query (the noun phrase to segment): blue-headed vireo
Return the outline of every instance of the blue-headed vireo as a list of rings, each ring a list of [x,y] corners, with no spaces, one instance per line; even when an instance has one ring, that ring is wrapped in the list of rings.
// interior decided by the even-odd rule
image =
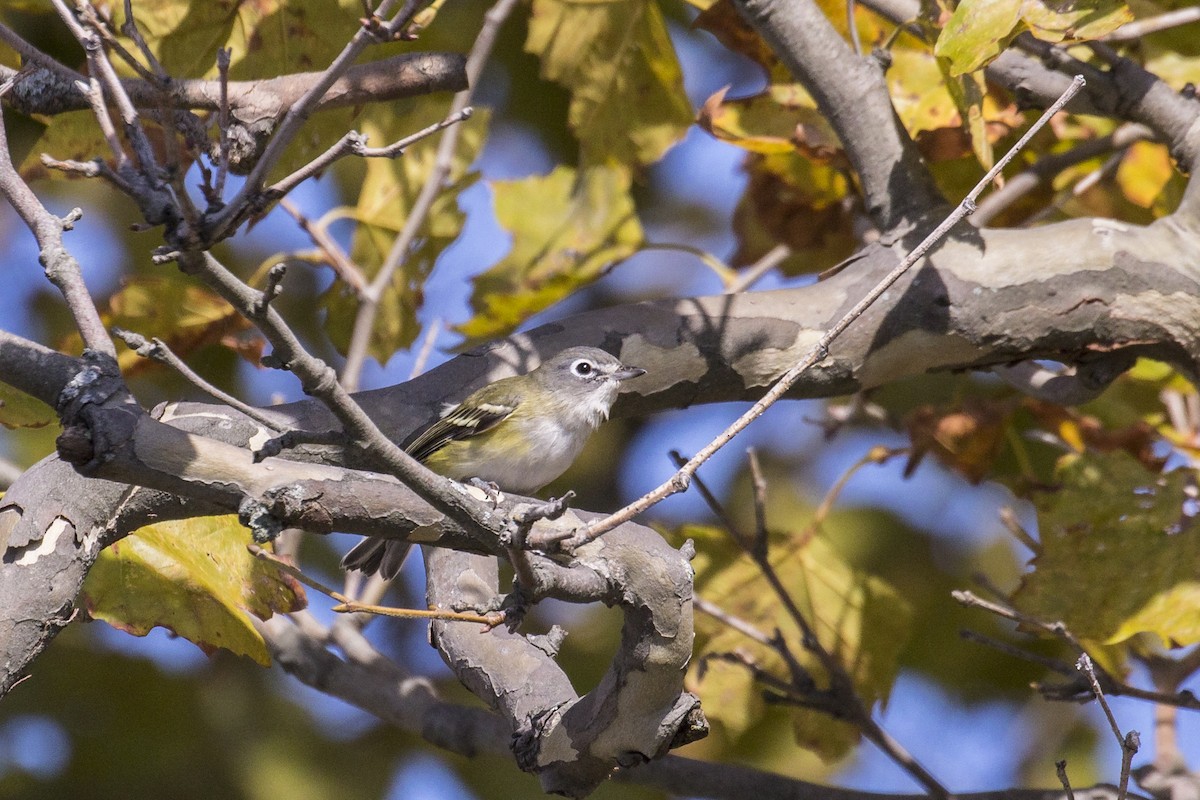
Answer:
[[[605,351],[591,347],[574,347],[561,351],[527,374],[501,379],[477,390],[457,405],[448,407],[441,418],[414,436],[404,450],[437,473],[456,480],[474,478],[493,483],[501,489],[520,494],[533,493],[562,474],[577,457],[592,432],[606,419],[619,391],[619,382],[644,374],[644,369],[626,366]],[[409,542],[369,537],[358,544],[343,557],[343,567],[392,578],[397,574],[409,549]]]

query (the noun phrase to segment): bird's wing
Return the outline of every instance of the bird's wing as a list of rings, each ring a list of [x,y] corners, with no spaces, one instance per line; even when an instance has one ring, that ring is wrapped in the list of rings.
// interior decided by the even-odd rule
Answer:
[[[474,404],[469,408],[464,408],[464,403],[454,407],[444,416],[422,432],[405,447],[406,452],[419,461],[423,462],[447,444],[453,441],[466,439],[484,432],[494,427],[512,414],[518,404],[516,400],[508,401],[506,398],[505,402]]]

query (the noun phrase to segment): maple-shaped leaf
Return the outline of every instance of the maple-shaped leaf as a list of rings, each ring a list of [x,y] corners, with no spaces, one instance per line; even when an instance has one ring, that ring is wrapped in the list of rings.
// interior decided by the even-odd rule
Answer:
[[[507,333],[526,319],[603,275],[610,265],[635,253],[645,240],[630,192],[629,172],[619,167],[593,167],[580,172],[562,165],[547,175],[492,183],[497,221],[513,235],[512,249],[503,260],[475,278],[472,300],[475,316],[456,329],[471,339],[488,339]]]
[[[268,667],[271,661],[265,643],[251,622],[250,615],[267,620],[273,613],[297,611],[305,606],[305,593],[296,580],[271,563],[256,558],[247,551],[248,533],[233,515],[166,522],[144,527],[102,551],[82,587],[82,604],[90,616],[135,635],[144,636],[154,627],[162,627],[190,640],[207,653],[224,648]]]
[[[1200,642],[1200,529],[1195,520],[1194,473],[1183,468],[1160,475],[1147,469],[1127,453],[1118,450],[1108,454],[1086,453],[1065,457],[1057,473],[1061,488],[1040,497],[1037,504],[1041,549],[1013,598],[1014,605],[1038,619],[1063,622],[1078,637],[1106,644],[1118,644],[1140,633],[1153,634],[1169,646],[1187,646]]]
[[[567,87],[571,94],[567,120],[581,143],[584,166],[615,162],[628,165],[645,165],[659,160],[669,148],[684,137],[694,115],[683,88],[681,69],[659,5],[651,0],[614,0],[598,3],[582,3],[563,0],[534,0],[525,49],[541,59],[541,76]]]

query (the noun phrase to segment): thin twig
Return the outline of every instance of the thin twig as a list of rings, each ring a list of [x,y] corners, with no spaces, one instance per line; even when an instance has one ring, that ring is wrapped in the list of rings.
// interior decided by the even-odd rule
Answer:
[[[428,325],[424,333],[421,345],[410,373],[410,380],[422,374],[425,370],[443,325],[442,317],[435,317]]]
[[[219,133],[217,174],[214,185],[215,202],[221,202],[229,168],[230,141],[229,136],[230,115],[229,102],[229,73],[232,49],[223,47],[217,51],[217,63],[220,89],[218,117]]]
[[[699,477],[695,478],[697,489],[729,529],[731,537],[754,562],[800,632],[802,646],[813,654],[829,680],[829,690],[817,690],[807,669],[801,665],[778,629],[773,637],[766,637],[747,623],[732,625],[738,630],[771,648],[786,662],[795,685],[779,682],[774,684],[786,697],[776,699],[819,709],[855,724],[864,735],[935,797],[950,798],[949,791],[877,722],[856,691],[853,680],[839,661],[822,643],[771,564],[767,544],[765,484],[755,451],[748,451],[755,492],[756,516],[756,535],[752,543],[737,530],[728,515]],[[759,680],[767,673],[747,664]],[[700,608],[716,616],[724,612]],[[672,452],[672,457],[678,460],[680,454]],[[814,700],[814,693],[821,697]]]
[[[1075,800],[1074,793],[1070,784],[1066,769],[1067,762],[1063,760],[1056,761],[1056,773],[1067,795],[1067,800]]]
[[[984,227],[999,214],[1041,185],[1048,183],[1064,170],[1100,155],[1114,151],[1123,152],[1135,142],[1152,139],[1155,135],[1149,127],[1136,123],[1124,123],[1111,134],[1095,139],[1085,141],[1065,152],[1048,155],[1039,159],[1023,172],[1008,179],[1005,184],[982,200],[971,218],[972,225]]]
[[[748,447],[747,452],[748,465],[750,472],[755,514],[755,531],[751,554],[760,564],[767,563],[769,533],[766,513],[767,499],[766,495],[767,485],[756,450]]]
[[[697,454],[671,478],[658,487],[622,509],[596,522],[576,530],[562,545],[568,550],[586,543],[619,525],[630,520],[667,497],[686,489],[697,469],[785,394],[811,367],[827,358],[829,345],[857,319],[960,221],[973,211],[977,197],[1028,142],[1084,85],[1084,79],[1077,75],[1067,90],[996,164],[959,204],[953,212],[864,297],[826,332],[802,359],[780,377],[767,393],[746,412]]]
[[[469,613],[436,610],[404,609],[362,604],[350,598],[310,577],[291,564],[272,553],[255,544],[249,544],[246,549],[257,558],[270,562],[302,583],[338,601],[339,605],[334,606],[331,610],[341,613],[368,613],[385,616],[407,618],[430,619],[471,622],[491,627],[495,627],[503,623],[504,616],[502,612],[494,612],[484,615]]]
[[[1086,652],[1081,654],[1076,664],[1077,668],[1086,676],[1092,688],[1093,694],[1100,705],[1122,750],[1122,761],[1120,778],[1118,788],[1118,800],[1124,800],[1127,794],[1132,760],[1140,748],[1140,736],[1137,731],[1132,730],[1123,736],[1101,687],[1091,657]]]
[[[114,52],[143,79],[154,84],[160,83],[160,77],[144,65],[129,52],[117,38],[110,26],[111,21],[101,15],[96,8],[89,3],[80,3],[78,7],[83,19],[100,38],[103,44]],[[129,8],[129,0],[126,0],[126,7]]]
[[[124,11],[125,19],[120,30],[133,42],[146,61],[160,85],[165,87],[171,82],[171,78],[142,36],[133,13],[132,0],[124,0]]]
[[[1042,549],[1040,544],[1020,523],[1013,508],[1009,506],[1003,506],[998,513],[1001,523],[1010,534],[1027,548],[1035,555],[1040,554]]]
[[[692,601],[694,609],[710,616],[722,623],[764,646],[772,647],[772,639],[748,622],[727,611],[716,604],[697,596]]]
[[[1076,667],[1088,680],[1092,688],[1093,693],[1104,713],[1112,731],[1119,744],[1123,741],[1124,736],[1106,699],[1095,671],[1093,662],[1087,653],[1082,653],[1076,662]]]
[[[382,0],[374,15],[356,33],[320,76],[289,109],[235,197],[209,220],[205,236],[209,242],[215,242],[226,236],[231,226],[242,220],[252,204],[251,199],[260,192],[266,178],[297,134],[319,100],[340,76],[348,70],[365,48],[379,41],[373,23],[391,13],[399,0]],[[391,33],[403,26],[418,9],[419,3],[408,3],[403,11],[383,27],[386,32]]]
[[[446,118],[385,147],[371,148],[366,146],[366,136],[356,131],[350,131],[320,155],[284,178],[263,190],[261,202],[266,203],[286,195],[302,182],[322,173],[341,158],[348,156],[395,158],[403,154],[405,149],[422,139],[469,118],[472,112],[469,107],[453,113]]]
[[[418,142],[451,126],[469,119],[474,112],[470,105],[453,111],[445,118],[399,140],[387,146],[375,148],[364,146],[361,150],[361,155],[365,157],[378,158],[396,158],[403,155],[406,149]]]
[[[1149,34],[1200,21],[1200,7],[1187,7],[1178,9],[1151,17],[1130,22],[1101,38],[1104,42],[1119,42],[1135,40]]]
[[[360,297],[366,285],[364,273],[328,231],[328,225],[321,220],[315,222],[311,220],[287,197],[280,199],[280,206],[293,217],[304,232],[309,236],[340,281]]]
[[[24,39],[7,25],[0,22],[0,41],[12,48],[20,54],[23,60],[52,73],[72,85],[81,81],[87,81],[85,76],[67,67],[52,57],[40,50]]]
[[[750,288],[769,272],[777,267],[793,253],[792,248],[784,243],[778,243],[752,265],[737,273],[733,281],[728,284],[724,292],[726,294],[735,294],[745,291]]]
[[[62,295],[86,347],[116,359],[116,350],[84,282],[80,265],[63,243],[63,232],[71,228],[82,212],[75,208],[64,218],[55,217],[47,210],[18,173],[13,164],[7,138],[2,105],[0,105],[0,191],[37,240],[46,276]]]
[[[847,5],[847,23],[848,31],[855,54],[860,57],[863,55],[862,47],[855,17],[856,15],[856,0],[848,0]]]
[[[118,172],[125,170],[129,165],[128,157],[121,143],[105,102],[102,90],[98,81],[95,77],[90,77],[87,82],[81,81],[76,84],[77,89],[86,96],[96,119],[101,132],[113,154]]]
[[[827,492],[814,514],[813,525],[820,525],[828,515],[837,499],[852,477],[860,470],[870,464],[884,464],[893,457],[910,452],[909,448],[887,448],[879,446],[872,448],[863,456],[842,473]]]

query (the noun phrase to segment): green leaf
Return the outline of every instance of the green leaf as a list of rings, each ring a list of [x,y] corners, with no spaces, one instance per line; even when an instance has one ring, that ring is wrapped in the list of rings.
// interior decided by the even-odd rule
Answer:
[[[1150,472],[1127,453],[1118,451],[1105,455],[1086,454],[1067,458],[1057,472],[1062,487],[1038,503],[1041,550],[1012,600],[1021,610],[1045,621],[1063,621],[1077,637],[1107,644],[1118,644],[1140,633],[1152,633],[1169,646],[1185,646],[1200,643],[1200,530],[1189,511],[1189,486],[1195,475],[1183,469],[1159,475]]]
[[[683,90],[682,73],[659,6],[650,0],[616,0],[612,2],[582,3],[563,0],[534,0],[525,49],[541,57],[541,76],[567,87],[572,94],[567,120],[580,141],[584,166],[614,161],[628,165],[653,163],[685,135],[694,114]]]
[[[471,302],[476,315],[457,330],[472,339],[490,338],[507,333],[531,315],[542,310],[604,274],[609,265],[633,254],[643,243],[643,232],[629,192],[630,180],[627,170],[611,167],[594,167],[579,173],[568,167],[558,167],[548,175],[493,183],[496,216],[500,224],[514,235],[512,247],[506,258],[476,278]]]
[[[0,381],[0,424],[9,429],[20,428],[40,428],[57,421],[56,412],[48,405]]]
[[[978,69],[996,57],[1020,31],[1019,24],[1023,0],[962,0],[943,29],[937,40],[934,51],[936,56],[949,60],[951,75],[958,75]]]
[[[1122,25],[1135,19],[1125,0],[1076,0],[1070,3],[1059,0],[1026,0],[1022,5],[1021,17],[1035,37],[1050,42],[1076,42],[1100,38],[1114,31]]]
[[[140,637],[159,625],[189,640],[208,653],[224,648],[268,667],[270,659],[266,646],[251,622],[250,615],[267,620],[273,613],[299,610],[305,606],[305,593],[296,581],[273,564],[255,558],[246,550],[247,532],[232,515],[162,523],[144,527],[102,551],[83,585],[82,600],[90,616]]]
[[[770,564],[823,646],[850,676],[855,689],[867,706],[886,699],[896,675],[899,655],[906,641],[911,615],[906,603],[885,582],[850,567],[822,536],[808,532],[772,537]],[[694,563],[697,594],[770,637],[778,629],[796,658],[813,676],[819,689],[828,687],[828,677],[817,658],[803,649],[801,632],[758,567],[748,557],[736,552],[725,533],[707,527],[687,526],[674,537],[695,539],[698,555]],[[709,717],[719,721],[733,737],[753,728],[766,708],[759,697],[762,687],[754,685],[746,668],[710,661],[708,670],[694,684]],[[815,710],[789,707],[796,741],[828,761],[844,756],[859,739],[859,729]],[[705,614],[696,619],[701,655],[738,652],[769,673],[788,681],[787,668],[779,654]]]
[[[1053,42],[1072,42],[1100,38],[1134,18],[1124,0],[1082,0],[1066,3],[1049,0],[962,0],[940,34],[935,47],[935,55],[949,60],[951,75],[958,75],[979,69],[995,58],[1019,33],[1028,30],[1037,38]]]
[[[483,148],[489,115],[479,109],[461,125],[446,187],[437,196],[410,249],[381,297],[367,353],[383,364],[398,350],[410,346],[419,331],[416,315],[424,297],[423,286],[441,252],[460,234],[465,217],[458,207],[458,195],[476,180],[467,170]],[[367,158],[356,207],[349,216],[358,222],[350,255],[370,280],[378,272],[397,238],[435,164],[438,136],[423,139],[396,159]],[[384,146],[445,117],[446,101],[435,98],[422,98],[401,105],[402,111],[393,106],[368,108],[359,125],[373,146]],[[322,298],[327,334],[343,354],[349,346],[359,302],[343,284],[334,283]]]

